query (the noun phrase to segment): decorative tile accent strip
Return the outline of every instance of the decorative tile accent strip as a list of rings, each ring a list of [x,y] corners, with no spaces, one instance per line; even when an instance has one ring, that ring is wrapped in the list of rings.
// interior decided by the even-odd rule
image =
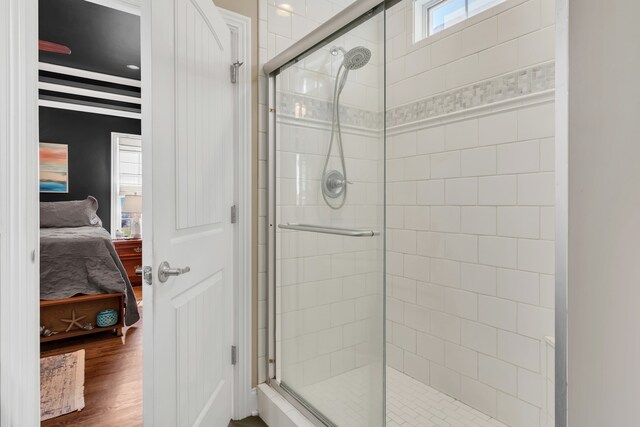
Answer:
[[[388,127],[393,127],[486,105],[554,89],[555,85],[555,62],[550,62],[460,88],[388,110],[386,114]],[[327,122],[332,122],[332,102],[296,94],[278,92],[276,102],[278,113],[288,117],[309,119]],[[382,129],[382,113],[352,107],[340,106],[341,123],[346,126],[351,126],[373,130]]]
[[[333,107],[331,102],[291,93],[279,92],[276,99],[276,109],[280,115],[288,116],[294,118],[300,118],[331,122]],[[383,125],[381,113],[347,106],[340,106],[340,119],[342,125],[351,126],[374,130],[381,129]]]
[[[398,107],[387,111],[387,127],[393,127],[413,122],[507,100],[549,90],[555,88],[555,61],[511,73],[427,98],[416,102]]]

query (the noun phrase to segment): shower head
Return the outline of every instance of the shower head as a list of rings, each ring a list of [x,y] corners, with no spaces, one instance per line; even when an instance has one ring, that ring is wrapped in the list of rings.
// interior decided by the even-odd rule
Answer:
[[[351,70],[355,70],[364,67],[369,61],[371,57],[371,52],[368,48],[361,46],[353,48],[344,54],[343,65],[346,69]]]
[[[339,52],[344,55],[343,59],[342,64],[346,69],[351,70],[355,70],[361,68],[366,65],[369,61],[371,57],[371,52],[369,49],[362,46],[359,46],[347,51],[342,47],[338,46],[331,46],[330,52],[333,56],[337,56]]]
[[[347,171],[342,142],[342,134],[340,124],[340,95],[346,84],[349,71],[359,69],[365,66],[369,61],[371,57],[371,51],[363,46],[359,46],[347,51],[343,48],[338,46],[331,46],[330,53],[336,57],[339,53],[343,53],[343,60],[337,72],[335,81],[333,101],[333,113],[330,142],[325,160],[322,177],[322,194],[325,201],[328,206],[333,209],[339,209],[344,205],[347,195],[347,184],[352,184],[347,178]],[[329,160],[334,141],[334,134],[341,162],[342,171],[334,170],[328,171]],[[340,201],[336,204],[329,201],[336,198],[342,196]]]

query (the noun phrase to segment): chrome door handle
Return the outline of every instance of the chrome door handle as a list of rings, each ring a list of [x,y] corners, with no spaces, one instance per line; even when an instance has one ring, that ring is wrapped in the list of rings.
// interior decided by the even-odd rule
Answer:
[[[190,268],[189,266],[182,268],[171,268],[167,261],[163,261],[159,267],[158,274],[158,278],[161,283],[166,282],[170,276],[178,276],[190,272]]]

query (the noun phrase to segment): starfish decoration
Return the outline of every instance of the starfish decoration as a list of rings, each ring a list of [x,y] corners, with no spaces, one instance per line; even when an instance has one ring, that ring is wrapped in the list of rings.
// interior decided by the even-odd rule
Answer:
[[[76,315],[75,310],[72,310],[72,315],[71,319],[60,319],[61,322],[69,323],[69,325],[66,329],[65,332],[69,332],[72,328],[74,325],[81,329],[83,328],[83,325],[82,325],[78,322],[86,317],[87,316],[81,316],[76,318]]]

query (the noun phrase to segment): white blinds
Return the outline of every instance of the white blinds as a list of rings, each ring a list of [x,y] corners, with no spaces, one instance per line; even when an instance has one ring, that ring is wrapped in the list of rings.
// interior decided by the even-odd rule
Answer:
[[[142,153],[141,140],[123,137],[119,139],[119,195],[122,196],[135,194],[142,195]]]

